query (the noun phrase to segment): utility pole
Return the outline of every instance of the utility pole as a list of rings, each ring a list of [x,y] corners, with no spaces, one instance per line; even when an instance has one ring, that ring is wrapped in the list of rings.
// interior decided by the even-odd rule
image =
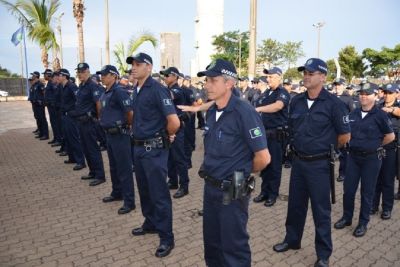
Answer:
[[[317,58],[321,57],[320,56],[320,33],[321,29],[325,24],[325,22],[320,22],[313,24],[313,28],[314,26],[317,30]]]
[[[61,19],[64,14],[64,12],[62,12],[58,17],[58,24],[57,29],[59,34],[60,42],[60,64],[62,68],[63,66],[63,55],[62,38],[62,34],[61,23]]]
[[[108,0],[105,0],[105,32],[106,38],[105,42],[106,58],[106,63],[107,65],[110,64],[110,56],[109,39],[109,19],[108,4]]]
[[[257,0],[250,0],[250,33],[249,46],[248,75],[250,79],[251,79],[255,77],[256,67],[256,33],[257,13]]]

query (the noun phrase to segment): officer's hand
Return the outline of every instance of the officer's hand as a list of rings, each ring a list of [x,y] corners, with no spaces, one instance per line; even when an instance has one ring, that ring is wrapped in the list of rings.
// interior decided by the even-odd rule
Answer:
[[[200,111],[199,107],[197,106],[193,106],[181,105],[177,105],[178,108],[185,112],[196,112]]]
[[[170,143],[173,143],[175,139],[176,135],[175,134],[173,135],[169,135],[169,139]]]

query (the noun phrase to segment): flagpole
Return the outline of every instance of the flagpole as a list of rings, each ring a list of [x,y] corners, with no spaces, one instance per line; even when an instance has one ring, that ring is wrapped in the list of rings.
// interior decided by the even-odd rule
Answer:
[[[23,45],[24,44],[20,43],[20,53],[21,69],[21,77],[22,75],[21,84],[21,90],[22,88],[21,92],[23,96],[24,89],[23,86],[24,86],[23,82],[24,76],[24,65],[23,60],[24,62],[23,55]]]
[[[29,96],[29,91],[28,72],[27,55],[26,45],[25,34],[25,27],[23,26],[22,25],[23,29],[23,40],[24,46],[25,62],[26,79],[26,95]]]

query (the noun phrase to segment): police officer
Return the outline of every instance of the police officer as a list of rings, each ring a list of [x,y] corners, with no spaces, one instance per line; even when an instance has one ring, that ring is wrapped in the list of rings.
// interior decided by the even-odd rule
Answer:
[[[102,151],[104,151],[107,149],[107,145],[105,133],[102,128],[98,122],[95,123],[96,127],[97,139],[99,143],[101,152]],[[103,88],[103,84],[101,84],[100,75],[96,74],[92,74],[94,75],[91,75],[91,79],[95,84],[100,86],[101,90],[100,91],[100,95],[105,91],[101,88]]]
[[[59,72],[55,70],[52,74],[52,78],[51,80],[55,88],[54,93],[54,106],[56,119],[55,120],[58,138],[55,143],[51,144],[51,147],[55,147],[62,146],[63,141],[62,126],[62,114],[60,109],[61,105],[61,94],[62,86],[59,80]]]
[[[242,77],[239,79],[240,83],[239,84],[240,92],[242,99],[247,101],[251,103],[254,93],[255,93],[253,89],[248,86],[249,84],[249,78],[245,76],[246,77]]]
[[[174,236],[172,230],[172,203],[168,187],[166,182],[168,166],[168,148],[169,144],[168,139],[172,142],[175,134],[179,129],[180,123],[174,107],[169,90],[156,81],[151,76],[153,62],[151,57],[144,53],[139,53],[134,56],[127,57],[126,63],[132,64],[132,74],[138,81],[133,93],[134,118],[133,129],[135,149],[134,148],[135,164],[135,170],[142,212],[145,220],[141,227],[136,228],[132,230],[132,234],[136,236],[153,233],[158,233],[160,238],[160,244],[155,253],[155,256],[162,257],[169,255],[174,246]]]
[[[184,129],[185,133],[185,154],[187,161],[187,166],[189,170],[192,166],[192,153],[195,149],[196,132],[195,131],[195,121],[196,113],[188,113],[189,117],[186,124]],[[182,88],[185,96],[185,101],[187,105],[193,105],[195,102],[195,95],[198,90],[191,85],[191,76],[185,76],[183,82]]]
[[[266,133],[266,137],[268,140],[268,149],[271,154],[271,162],[261,173],[262,180],[261,191],[259,195],[252,200],[257,203],[265,201],[264,205],[267,207],[273,206],[276,202],[276,200],[279,195],[279,189],[281,180],[282,168],[282,159],[284,150],[286,143],[286,133],[284,129],[287,124],[288,112],[288,108],[290,97],[288,92],[281,85],[282,72],[280,68],[274,67],[268,70],[264,69],[270,89],[265,91],[258,99],[256,107],[256,111],[261,113],[261,116]]]
[[[66,155],[68,155],[68,160],[64,161],[64,163],[69,164],[76,163],[72,170],[80,170],[86,167],[85,161],[82,149],[79,133],[77,122],[74,120],[73,116],[75,108],[76,96],[78,89],[76,85],[70,81],[70,74],[68,70],[64,69],[60,69],[58,73],[60,83],[62,87],[61,90],[61,101],[60,108],[62,115],[62,128],[64,139],[65,145]]]
[[[99,99],[103,89],[92,81],[89,69],[89,65],[86,63],[79,63],[76,69],[78,78],[80,81],[79,89],[76,95],[75,114],[75,118],[78,122],[79,132],[83,150],[90,172],[89,176],[94,180],[89,183],[90,186],[96,186],[105,182],[105,176],[102,155],[97,140],[96,124],[100,111],[100,103]]]
[[[44,85],[40,81],[40,74],[38,71],[34,71],[36,72],[31,73],[31,80],[33,96],[32,98],[35,116],[36,116],[38,128],[39,129],[37,138],[39,138],[39,140],[48,140],[49,138],[48,130],[48,126],[45,113],[44,90]]]
[[[185,154],[184,145],[185,133],[184,129],[185,125],[189,119],[188,115],[189,114],[178,109],[177,114],[181,121],[181,128],[176,132],[176,136],[174,141],[171,145],[170,153],[168,161],[168,175],[169,179],[168,184],[169,189],[178,189],[178,176],[179,178],[179,188],[173,196],[175,198],[180,198],[188,194],[188,189],[189,181],[187,159]],[[165,70],[159,72],[164,77],[163,79],[171,93],[173,102],[175,106],[180,105],[186,105],[186,98],[183,89],[179,87],[177,82],[179,77],[179,72],[177,68],[173,67],[170,67]]]
[[[283,82],[283,88],[286,89],[289,94],[291,98],[295,95],[297,94],[294,92],[292,92],[293,87],[292,84],[292,80],[289,78],[284,78],[282,84]]]
[[[203,207],[204,211],[203,218],[204,255],[207,266],[233,266],[238,267],[251,265],[251,252],[248,242],[249,236],[247,232],[248,211],[249,193],[235,199],[228,198],[229,203],[222,203],[225,194],[230,191],[233,185],[232,179],[235,171],[240,171],[244,177],[248,177],[250,173],[260,171],[269,163],[270,159],[265,134],[260,117],[249,104],[232,94],[232,89],[236,82],[237,76],[235,67],[232,63],[221,59],[217,59],[209,65],[205,71],[200,72],[196,75],[200,77],[206,76],[206,82],[205,86],[209,99],[216,101],[208,111],[204,135],[204,161],[202,165],[203,178],[205,179]]]
[[[382,196],[382,209],[381,218],[385,220],[390,219],[394,203],[395,179],[397,172],[398,164],[396,152],[397,142],[400,126],[400,104],[396,101],[397,93],[397,84],[389,83],[384,86],[384,102],[377,106],[385,112],[391,121],[392,127],[394,131],[396,139],[392,142],[383,146],[385,150],[385,156],[382,160],[382,165],[378,177],[373,201],[371,214],[375,214],[378,210],[381,196]]]
[[[347,115],[342,102],[336,97],[323,88],[328,70],[325,62],[318,58],[311,58],[306,61],[305,65],[298,68],[303,74],[304,85],[308,90],[296,96],[290,102],[288,123],[291,137],[291,144],[295,157],[293,157],[290,181],[288,207],[286,223],[286,235],[283,242],[277,244],[272,248],[277,252],[282,252],[292,249],[300,249],[306,219],[309,199],[311,199],[311,205],[315,227],[315,246],[318,259],[313,266],[329,266],[329,258],[332,252],[331,225],[330,183],[328,155],[332,143],[338,148],[347,143],[350,137],[350,126],[343,118]]]
[[[62,141],[61,140],[61,134],[57,131],[60,129],[56,126],[58,125],[57,120],[57,113],[55,104],[56,100],[56,96],[58,88],[57,89],[57,84],[53,82],[53,71],[49,69],[47,69],[42,73],[44,74],[44,78],[47,83],[44,90],[44,99],[45,105],[47,108],[49,115],[50,122],[53,133],[53,139],[47,143],[52,144]]]
[[[348,114],[353,111],[355,107],[353,99],[348,93],[345,89],[345,80],[342,78],[339,78],[335,79],[333,83],[332,83],[334,92],[337,96],[344,104],[347,110]],[[339,161],[339,174],[337,178],[337,182],[341,182],[345,179],[346,165],[348,152],[346,149],[342,148],[341,150],[340,148]]]
[[[201,81],[200,81],[198,82],[197,83],[197,90],[195,96],[195,105],[201,105],[206,102],[207,102],[207,95],[203,87],[204,85],[205,84]],[[203,111],[197,111],[196,114],[198,123],[197,128],[198,129],[204,129],[205,122],[204,117]]]
[[[122,207],[118,210],[118,214],[124,214],[128,213],[135,208],[134,191],[132,170],[130,130],[132,125],[133,115],[132,107],[130,98],[127,92],[119,86],[117,81],[119,73],[115,66],[109,65],[105,65],[99,73],[101,75],[101,79],[106,88],[106,90],[99,99],[102,106],[99,121],[106,134],[107,142],[107,152],[109,160],[112,189],[110,196],[103,198],[103,202],[106,203],[123,199],[124,203]]]
[[[256,107],[259,99],[262,94],[269,88],[268,85],[267,77],[263,76],[259,78],[257,83],[257,87],[255,88],[255,92],[253,96],[251,104],[255,107]]]
[[[379,108],[375,105],[376,93],[379,87],[375,84],[367,82],[363,84],[360,90],[360,100],[361,108],[358,108],[349,114],[348,118],[351,128],[351,139],[349,145],[348,165],[346,171],[346,178],[344,182],[343,207],[343,216],[333,225],[337,229],[341,229],[352,224],[355,196],[360,180],[361,182],[361,205],[358,225],[353,232],[354,237],[363,237],[367,231],[367,225],[369,221],[370,213],[378,175],[382,162],[384,151],[382,147],[390,143],[394,140],[394,135],[390,121],[384,111]]]

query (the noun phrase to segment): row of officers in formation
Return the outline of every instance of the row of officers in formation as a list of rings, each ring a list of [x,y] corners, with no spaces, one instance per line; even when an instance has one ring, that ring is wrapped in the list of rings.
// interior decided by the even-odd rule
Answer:
[[[400,119],[399,88],[397,82],[380,86],[366,81],[357,86],[346,85],[344,79],[335,79],[330,90],[326,88],[327,65],[322,59],[312,58],[297,69],[304,75],[301,84],[294,90],[290,79],[283,79],[281,69],[277,67],[264,70],[265,76],[253,80],[251,88],[246,77],[238,77],[235,66],[230,62],[218,58],[196,76],[205,77],[203,90],[192,87],[190,77],[184,76],[174,66],[163,70],[157,75],[152,75],[153,62],[151,57],[143,52],[125,59],[132,67],[127,78],[121,78],[115,66],[107,65],[92,76],[87,63],[79,63],[76,69],[79,87],[75,85],[68,70],[48,71],[43,72],[46,84],[40,83],[40,72],[32,72],[29,98],[38,127],[35,133],[40,140],[50,139],[45,114],[47,106],[54,139],[48,143],[55,147],[60,146],[57,152],[68,157],[65,164],[74,163],[74,171],[89,166],[89,174],[80,178],[91,181],[89,185],[95,186],[105,182],[105,175],[100,147],[106,147],[109,160],[112,191],[102,202],[123,201],[119,214],[126,214],[135,208],[133,171],[135,175],[144,222],[141,226],[132,230],[132,235],[159,234],[160,243],[154,254],[158,257],[168,256],[175,245],[172,227],[172,203],[169,189],[178,189],[172,197],[181,198],[189,193],[189,181],[188,170],[191,166],[191,155],[195,147],[195,118],[197,114],[199,128],[204,130],[204,159],[198,174],[204,179],[203,222],[204,256],[207,266],[251,266],[251,256],[247,226],[250,195],[254,188],[254,173],[260,173],[262,181],[260,194],[253,198],[254,202],[270,207],[276,203],[281,182],[282,164],[291,168],[285,239],[272,247],[275,252],[283,252],[300,247],[310,199],[315,227],[316,266],[328,266],[333,248],[331,234],[331,201],[335,202],[334,181],[343,181],[343,215],[333,226],[338,230],[352,225],[356,191],[361,181],[361,204],[358,222],[352,234],[356,237],[365,236],[370,216],[382,208],[381,219],[390,219],[395,199],[400,199],[400,192],[395,193],[395,178],[399,176],[399,137]],[[339,176],[334,178],[334,161],[338,154],[340,159]]]

